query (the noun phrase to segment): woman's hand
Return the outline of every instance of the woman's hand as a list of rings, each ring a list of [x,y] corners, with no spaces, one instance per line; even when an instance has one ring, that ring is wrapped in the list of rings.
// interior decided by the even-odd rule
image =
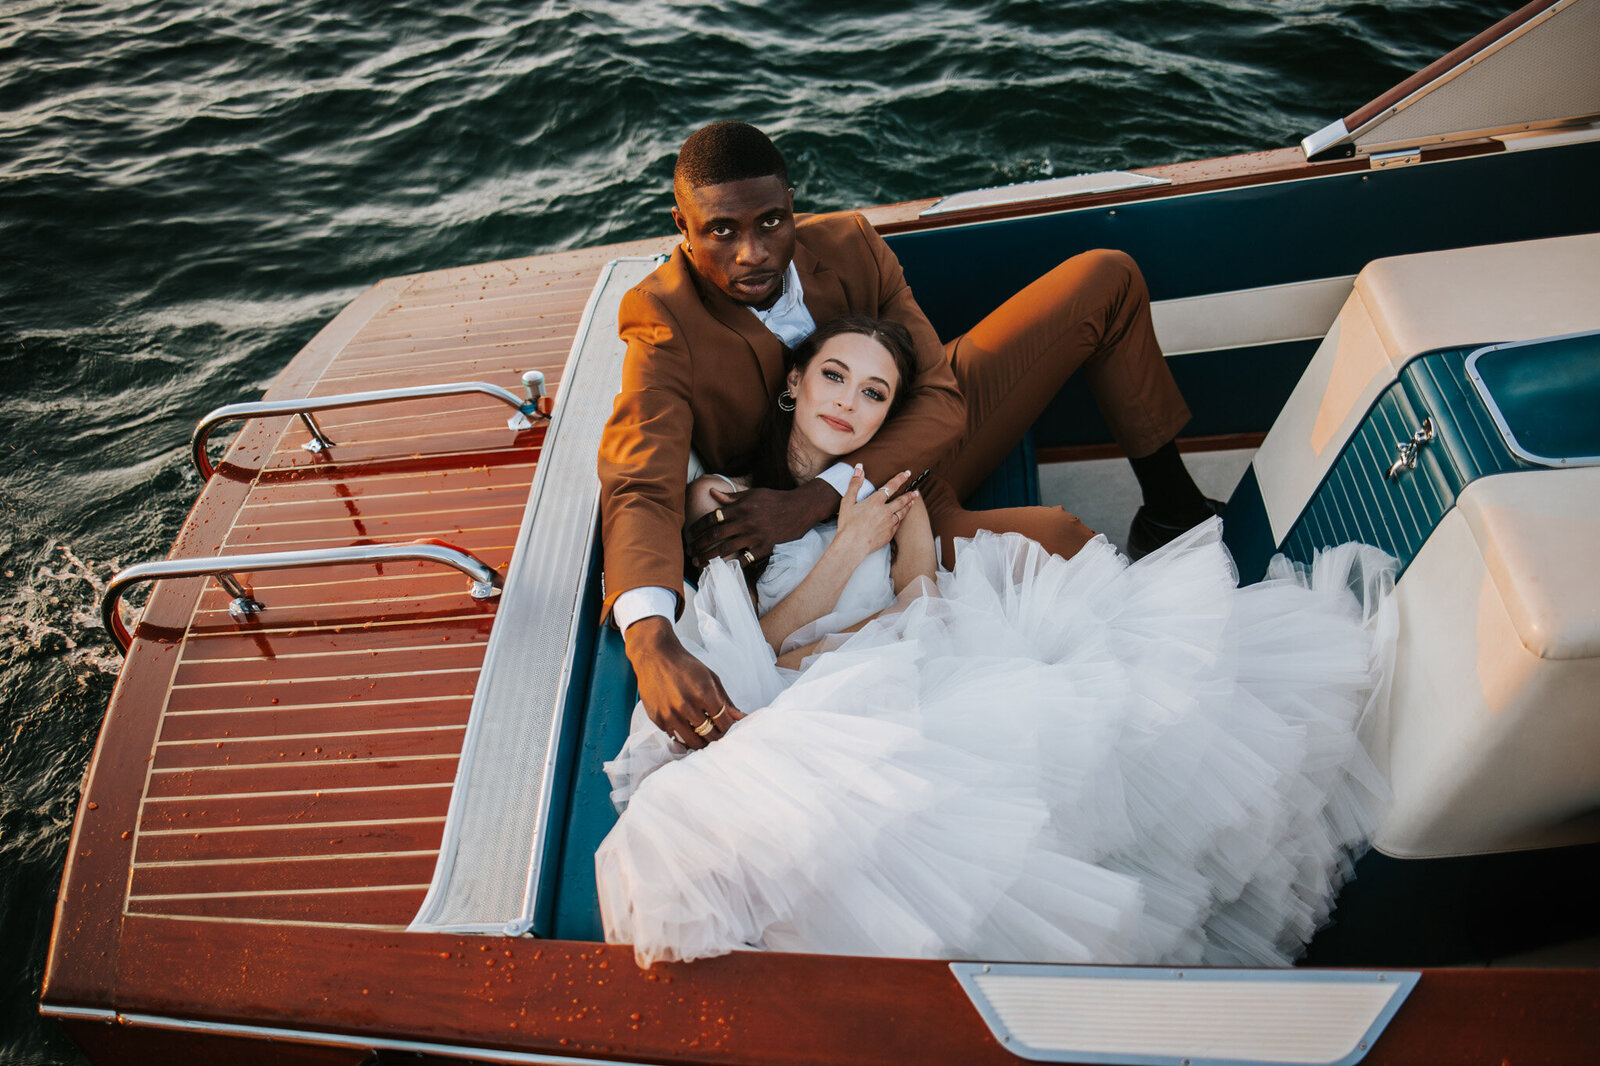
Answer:
[[[919,578],[936,579],[937,563],[930,521],[925,503],[919,493],[913,492],[911,505],[894,535],[896,553],[891,569],[892,586],[897,595]]]
[[[872,552],[888,544],[913,501],[911,494],[900,500],[887,500],[904,483],[909,474],[903,473],[891,479],[885,487],[860,501],[856,499],[865,476],[858,464],[839,504],[839,530],[818,561],[795,588],[761,618],[761,627],[768,644],[777,652],[786,636],[833,611],[851,575]]]
[[[862,467],[857,463],[848,487],[840,500],[838,516],[838,532],[833,543],[843,551],[850,551],[857,562],[886,545],[893,539],[907,513],[921,499],[917,493],[911,493],[897,499],[890,498],[910,478],[910,471],[905,471],[890,479],[886,484],[863,499],[856,500],[865,476]]]

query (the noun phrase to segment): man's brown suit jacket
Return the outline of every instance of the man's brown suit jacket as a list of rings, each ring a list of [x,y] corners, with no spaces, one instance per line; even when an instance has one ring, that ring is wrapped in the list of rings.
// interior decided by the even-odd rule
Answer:
[[[627,345],[621,388],[602,439],[599,458],[607,617],[617,594],[639,586],[681,587],[686,473],[691,445],[710,471],[742,473],[756,444],[766,411],[783,387],[785,348],[752,311],[698,278],[680,245],[665,263],[624,296],[619,313],[619,334]],[[863,217],[854,213],[798,217],[794,258],[807,308],[818,325],[844,313],[867,313],[898,321],[912,332],[919,370],[905,407],[866,447],[844,460],[863,463],[868,478],[879,485],[901,470],[933,467],[965,429],[965,407],[943,345],[913,298],[896,257]]]

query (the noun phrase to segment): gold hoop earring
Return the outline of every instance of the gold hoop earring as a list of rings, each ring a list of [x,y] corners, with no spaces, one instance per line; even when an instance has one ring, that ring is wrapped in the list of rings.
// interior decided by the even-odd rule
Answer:
[[[796,402],[795,398],[790,390],[786,388],[779,395],[777,399],[777,405],[780,410],[787,413],[795,411],[796,406]]]

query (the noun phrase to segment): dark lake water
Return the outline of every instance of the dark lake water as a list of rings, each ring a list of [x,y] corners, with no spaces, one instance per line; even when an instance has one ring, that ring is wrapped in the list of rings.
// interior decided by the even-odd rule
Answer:
[[[1513,2],[1347,2],[1343,0],[1041,0],[847,4],[613,0],[550,2],[304,0],[112,3],[0,1],[0,776],[0,1062],[76,1063],[74,1049],[36,1013],[53,905],[81,783],[118,665],[97,619],[98,590],[118,566],[165,555],[198,487],[185,446],[196,419],[214,406],[256,395],[323,324],[365,286],[385,276],[666,233],[673,154],[699,124],[733,116],[762,125],[787,155],[802,211],[909,199],[1005,182],[1286,146],[1368,100],[1514,8]]]

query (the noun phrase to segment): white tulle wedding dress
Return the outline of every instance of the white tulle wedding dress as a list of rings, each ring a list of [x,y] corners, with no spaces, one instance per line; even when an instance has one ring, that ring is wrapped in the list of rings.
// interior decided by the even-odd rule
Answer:
[[[1392,566],[1383,553],[1351,544],[1322,554],[1308,571],[1277,559],[1266,581],[1240,589],[1215,520],[1132,565],[1101,538],[1067,561],[1012,533],[958,542],[957,567],[920,595],[891,596],[886,551],[861,568],[823,628],[837,630],[889,605],[883,615],[809,659],[800,673],[776,668],[740,571],[724,561],[709,567],[678,628],[685,645],[717,672],[734,704],[751,714],[704,751],[688,752],[636,711],[630,739],[608,768],[621,816],[595,857],[607,941],[633,944],[638,962],[693,959],[743,949],[1017,961],[1286,965],[1326,917],[1388,794],[1362,738],[1381,727],[1386,657],[1393,648]],[[763,606],[776,601],[812,566],[833,533],[826,526],[778,550],[759,588]]]

